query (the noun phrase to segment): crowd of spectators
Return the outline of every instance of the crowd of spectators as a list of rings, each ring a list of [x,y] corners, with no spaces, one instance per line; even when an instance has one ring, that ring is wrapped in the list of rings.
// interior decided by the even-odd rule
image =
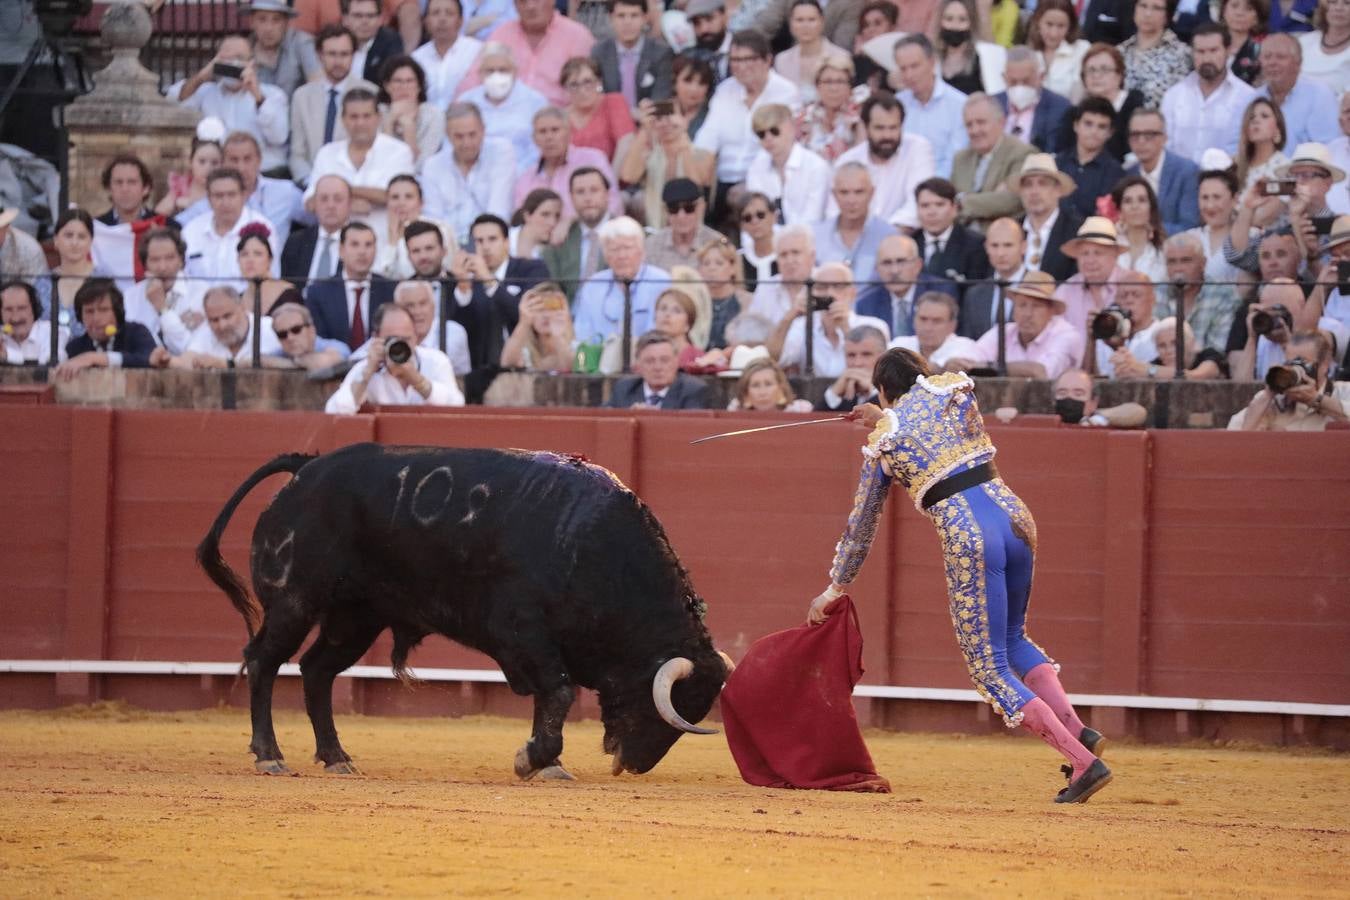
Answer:
[[[87,367],[251,367],[256,331],[264,366],[347,373],[328,409],[348,412],[363,403],[478,403],[500,371],[635,373],[615,387],[611,404],[671,408],[706,404],[701,374],[737,373],[736,408],[801,408],[784,375],[810,372],[832,380],[819,407],[843,410],[872,396],[869,364],[889,345],[917,350],[937,369],[1061,380],[1070,371],[1101,379],[1224,378],[1267,383],[1235,427],[1296,427],[1345,418],[1350,390],[1337,380],[1350,339],[1350,0],[1023,0],[866,0],[609,0],[598,2],[415,0],[256,0],[244,5],[248,32],[224,36],[210,62],[166,90],[168,99],[203,114],[186,168],[160,184],[134,154],[114,158],[103,177],[108,209],[63,211],[41,244],[0,210],[0,362],[51,364],[64,379]]]

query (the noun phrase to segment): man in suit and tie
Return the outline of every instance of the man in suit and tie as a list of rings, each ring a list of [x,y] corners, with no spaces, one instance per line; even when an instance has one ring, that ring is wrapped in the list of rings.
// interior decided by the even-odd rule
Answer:
[[[445,244],[443,235],[439,226],[426,220],[417,220],[408,224],[403,230],[403,239],[413,271],[413,280],[425,282],[429,289],[434,312],[429,335],[421,340],[424,345],[442,349],[439,344],[441,311],[443,306],[442,291],[449,276],[446,260],[449,249]],[[465,366],[465,371],[456,374],[466,374],[469,367]],[[455,321],[452,310],[451,321]]]
[[[914,300],[920,295],[931,290],[957,297],[956,287],[952,282],[937,278],[923,270],[923,258],[913,237],[897,234],[885,238],[879,247],[876,264],[878,283],[862,294],[854,307],[858,315],[877,318],[889,325],[891,338],[914,335],[913,314]]]
[[[985,253],[981,236],[957,222],[959,210],[956,189],[949,180],[935,177],[925,180],[915,189],[920,227],[914,234],[917,250],[924,260],[924,271],[936,277],[957,281],[975,281],[985,278],[989,271],[989,261]]]
[[[299,185],[307,184],[315,155],[323,145],[347,136],[340,117],[341,100],[350,89],[360,87],[378,93],[376,86],[354,74],[352,68],[356,39],[347,28],[335,24],[322,27],[316,37],[315,42],[324,78],[300,86],[291,97],[291,144],[289,154],[289,167],[293,178]]]
[[[657,40],[642,36],[647,19],[647,0],[612,0],[609,17],[614,36],[598,42],[591,50],[591,56],[600,67],[604,92],[621,94],[630,110],[635,110],[642,99],[663,100],[673,96],[673,54],[669,48]]]
[[[984,239],[984,247],[993,271],[987,279],[967,286],[961,302],[958,335],[976,340],[996,325],[998,320],[997,305],[1002,302],[1004,310],[1004,323],[1012,322],[1012,301],[1007,292],[1008,286],[1022,281],[1025,273],[1025,234],[1020,224],[1012,218],[1000,218],[990,224]]]
[[[1020,170],[1023,160],[1034,151],[1030,145],[1004,132],[1006,116],[1001,105],[987,94],[977,93],[968,97],[963,110],[963,120],[969,144],[954,156],[951,180],[958,193],[959,221],[982,229],[989,222],[999,217],[1020,215],[1022,211],[1019,196],[1007,187],[1006,181]]]
[[[293,231],[284,246],[281,257],[281,275],[305,292],[313,281],[336,277],[341,272],[339,249],[341,229],[350,221],[352,194],[350,184],[339,175],[329,174],[321,177],[317,182],[314,197],[314,210],[317,221],[316,225]]]
[[[1004,132],[1052,155],[1060,150],[1060,136],[1064,120],[1073,106],[1068,99],[1042,87],[1044,61],[1040,54],[1024,46],[1016,46],[1009,49],[1004,70],[1006,90],[993,95],[1005,113]]]
[[[361,222],[352,222],[341,228],[339,251],[342,268],[342,279],[314,283],[305,297],[305,305],[310,310],[319,337],[343,341],[353,350],[362,346],[371,332],[371,313],[383,303],[392,302],[395,281],[371,274],[376,254],[376,234],[370,227]]]
[[[352,70],[358,72],[368,82],[379,84],[381,67],[388,59],[405,53],[403,42],[397,32],[383,25],[383,13],[379,0],[340,0],[343,26],[353,34],[355,42]]]
[[[569,229],[565,240],[561,245],[545,247],[541,254],[542,260],[554,278],[564,289],[570,301],[574,298],[579,285],[604,268],[599,230],[609,217],[610,181],[604,173],[593,167],[580,167],[572,173],[569,180],[569,191],[577,216]]]
[[[1041,153],[1027,157],[1019,174],[1009,181],[1010,186],[1018,191],[1025,213],[1022,223],[1028,241],[1024,258],[1028,270],[1048,272],[1057,281],[1066,281],[1078,271],[1075,260],[1062,252],[1062,245],[1076,236],[1082,219],[1066,199],[1075,189],[1075,182],[1059,170],[1053,155]]]
[[[638,338],[634,360],[634,370],[638,375],[615,382],[609,401],[605,405],[612,408],[665,409],[708,409],[708,385],[698,379],[680,372],[678,368],[678,356],[670,337],[659,331],[648,331]]]
[[[1140,107],[1133,112],[1128,124],[1129,146],[1139,162],[1125,169],[1127,174],[1140,175],[1150,183],[1158,200],[1165,231],[1171,236],[1196,227],[1201,223],[1198,205],[1199,166],[1187,158],[1164,151],[1167,137],[1165,119],[1160,112]]]

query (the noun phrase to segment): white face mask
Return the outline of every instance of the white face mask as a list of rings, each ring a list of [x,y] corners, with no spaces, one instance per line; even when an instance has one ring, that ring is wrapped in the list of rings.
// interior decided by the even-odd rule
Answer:
[[[490,100],[499,101],[505,98],[511,91],[514,79],[512,74],[507,72],[493,72],[486,75],[482,80],[486,95]]]
[[[1035,103],[1038,93],[1036,89],[1028,85],[1019,84],[1007,87],[1008,100],[1013,107],[1020,109],[1026,109]]]

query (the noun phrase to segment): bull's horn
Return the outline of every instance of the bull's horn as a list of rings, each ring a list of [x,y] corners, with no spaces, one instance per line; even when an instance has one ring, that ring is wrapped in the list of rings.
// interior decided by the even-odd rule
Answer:
[[[730,676],[734,671],[736,667],[731,657],[725,652],[718,650],[717,653],[724,663],[726,668],[727,675]]]
[[[675,657],[663,664],[654,677],[652,691],[653,701],[661,718],[670,725],[686,733],[707,735],[718,733],[716,729],[708,729],[688,723],[675,709],[671,699],[671,691],[675,682],[691,675],[694,669],[694,663],[686,657]]]

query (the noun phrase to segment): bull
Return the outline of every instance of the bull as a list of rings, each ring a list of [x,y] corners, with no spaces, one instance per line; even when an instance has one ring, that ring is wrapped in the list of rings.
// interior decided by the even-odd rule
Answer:
[[[498,663],[512,691],[534,697],[533,733],[514,758],[517,776],[571,779],[561,763],[563,723],[579,686],[597,691],[613,774],[648,772],[684,733],[717,733],[693,724],[707,715],[730,670],[730,660],[715,649],[702,619],[706,608],[651,510],[606,469],[574,457],[544,452],[404,447],[359,444],[321,456],[282,455],[260,467],[229,498],[197,550],[197,561],[243,617],[250,637],[242,653],[249,682],[254,767],[267,774],[289,774],[274,732],[271,709],[274,678],[316,624],[319,633],[300,661],[305,705],[315,734],[316,758],[332,773],[356,771],[339,740],[331,712],[334,677],[361,658],[386,627],[393,631],[393,671],[406,679],[408,654],[425,636],[438,633],[486,654]],[[292,476],[257,520],[249,553],[252,591],[220,556],[220,537],[239,503],[259,482],[282,472]]]

